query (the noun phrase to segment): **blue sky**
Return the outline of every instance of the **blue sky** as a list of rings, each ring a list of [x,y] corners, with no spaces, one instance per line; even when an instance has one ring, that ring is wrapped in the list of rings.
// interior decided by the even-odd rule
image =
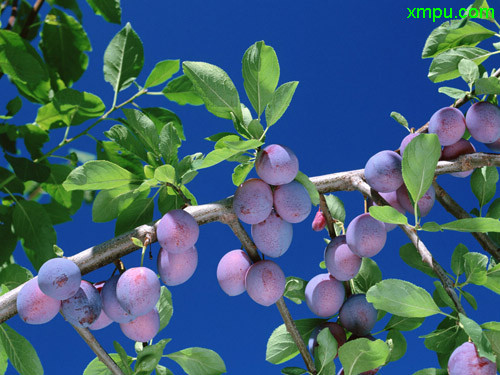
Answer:
[[[83,22],[92,44],[88,70],[73,88],[99,95],[109,107],[113,98],[112,87],[103,79],[102,64],[104,51],[108,42],[129,21],[144,43],[145,65],[137,82],[143,83],[156,62],[167,59],[175,59],[210,62],[226,70],[238,89],[243,103],[250,105],[244,93],[241,71],[241,59],[246,49],[256,41],[263,40],[276,50],[281,69],[280,84],[291,80],[300,82],[289,109],[268,134],[267,143],[282,143],[296,152],[302,171],[310,176],[362,168],[371,155],[385,149],[397,149],[407,131],[388,116],[393,110],[402,113],[413,127],[424,125],[436,110],[451,103],[427,77],[430,60],[422,60],[420,56],[427,35],[442,22],[425,19],[407,19],[409,7],[452,7],[455,11],[470,4],[466,1],[305,2],[283,1],[184,1],[122,2],[122,26],[107,23],[90,12],[88,6],[82,0]],[[219,259],[227,252],[240,247],[239,241],[224,224],[213,223],[201,227],[198,243],[199,265],[195,275],[185,284],[170,288],[173,296],[174,314],[170,324],[156,339],[173,338],[164,351],[168,353],[192,346],[212,348],[224,359],[229,374],[276,374],[285,366],[303,366],[300,356],[284,365],[276,366],[265,361],[266,342],[273,330],[282,323],[277,307],[256,305],[246,294],[236,297],[227,297],[218,286],[215,274]],[[32,342],[40,357],[47,374],[79,374],[95,356],[68,324],[59,315],[53,322],[40,326],[27,326],[14,316],[8,323]],[[163,106],[177,113],[182,120],[187,140],[180,150],[180,155],[211,151],[212,144],[203,138],[219,132],[232,130],[232,122],[212,116],[202,107],[180,106],[156,95],[138,99],[143,107]],[[276,261],[288,276],[297,276],[307,280],[322,272],[318,266],[323,256],[325,231],[318,233],[311,231],[311,222],[316,211],[314,207],[311,214],[303,223],[294,225],[294,239],[288,252]],[[92,223],[90,206],[84,205],[71,222],[57,226],[58,244],[69,256],[113,237],[114,223]],[[439,367],[434,353],[427,350],[419,337],[434,330],[441,319],[431,316],[422,327],[408,334],[408,351],[404,358],[381,370],[380,374],[409,374],[426,367]],[[374,259],[379,265],[385,278],[403,278],[429,290],[433,290],[432,280],[407,266],[398,255],[399,248],[410,241],[397,229],[389,233],[385,248]],[[235,188],[231,181],[232,162],[201,171],[188,186],[201,204],[219,200],[234,193]],[[464,243],[472,251],[482,251],[471,235],[458,233],[430,233],[422,235],[422,239],[441,264],[448,269],[451,254],[457,243]],[[437,180],[468,211],[478,205],[470,190],[469,180],[443,176]],[[498,294],[473,286],[468,289],[478,299],[479,311],[475,312],[467,306],[469,315],[479,323],[497,319],[491,308],[492,301],[498,301]],[[133,343],[124,336],[116,324],[96,333],[96,337],[108,351],[113,352],[113,339],[118,341],[133,355]],[[337,193],[345,204],[348,222],[363,211],[363,196],[356,192]],[[298,305],[286,300],[294,319],[315,318],[305,304]],[[4,77],[1,82],[0,107],[17,94]],[[439,222],[452,221],[452,217],[437,203],[428,219]],[[95,282],[107,279],[113,271],[113,265],[86,275],[87,280]],[[36,115],[36,108],[24,100],[22,121],[33,122]],[[126,267],[139,266],[141,253],[136,252],[123,259]],[[91,132],[97,139],[105,139],[102,133],[115,123],[103,122]],[[94,153],[94,142],[88,139],[71,147]],[[178,375],[183,371],[173,362],[165,358],[162,363]],[[493,57],[485,63],[488,71],[499,65],[499,58]],[[467,89],[466,83],[458,79],[447,85]],[[20,250],[14,253],[19,264],[28,264]],[[119,94],[122,100],[128,98],[134,89]],[[375,326],[375,332],[384,327],[386,319]],[[156,259],[144,265],[156,269]],[[487,151],[484,146],[475,142],[478,151]],[[156,258],[159,247],[156,243],[152,248]],[[376,338],[386,339],[384,332]],[[8,375],[16,371],[9,367]]]

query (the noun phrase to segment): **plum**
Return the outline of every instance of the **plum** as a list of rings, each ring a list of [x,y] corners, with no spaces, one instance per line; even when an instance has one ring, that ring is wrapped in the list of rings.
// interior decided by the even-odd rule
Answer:
[[[271,185],[282,185],[293,181],[297,174],[299,169],[298,159],[292,150],[285,146],[276,144],[271,144],[259,152],[256,159],[255,166],[257,174],[262,180]]]
[[[494,142],[490,143],[486,143],[485,145],[490,149],[495,152],[500,152],[500,138]]]
[[[160,298],[161,288],[160,282],[157,276],[153,271],[146,267],[135,267],[127,270],[120,276],[116,285],[116,296],[118,301],[122,308],[130,314],[137,317],[148,313],[156,304]]]
[[[420,211],[420,216],[423,217],[429,213],[433,206],[435,201],[435,188],[431,185],[430,187],[417,204]],[[396,191],[398,201],[403,208],[409,212],[413,213],[414,209],[411,203],[407,189],[405,185],[403,185]]]
[[[454,350],[448,361],[448,371],[449,375],[497,375],[496,364],[488,359],[483,357],[479,357],[475,344],[471,342],[465,342]]]
[[[313,220],[312,225],[312,229],[315,231],[320,231],[324,229],[326,225],[326,219],[323,213],[322,212],[320,206]]]
[[[394,208],[402,214],[405,214],[406,210],[401,206],[397,198],[397,193],[395,190],[394,192],[384,193],[379,193],[381,197],[385,200]],[[387,232],[391,231],[396,228],[397,224],[385,223],[384,224]]]
[[[329,317],[338,312],[344,300],[345,292],[343,284],[328,273],[326,273],[317,275],[310,280],[306,286],[305,291],[306,302],[310,310],[315,314],[321,317]]]
[[[449,107],[445,107],[435,112],[429,121],[428,129],[429,133],[433,133],[437,135],[440,143],[443,146],[451,145],[459,141],[465,133],[466,125],[465,119],[461,111],[455,108]]]
[[[76,294],[65,300],[61,301],[61,313],[68,322],[75,326],[86,328],[88,327],[98,319],[102,309],[102,302],[100,294],[92,284],[84,280],[82,280],[79,288]]]
[[[397,190],[403,183],[403,180],[401,167],[402,157],[395,152],[389,150],[385,150],[379,152],[371,157],[367,162],[365,166],[364,173],[367,183],[375,190],[379,192],[389,192]]]
[[[248,269],[245,278],[245,287],[249,296],[256,302],[264,306],[269,306],[277,302],[279,298],[281,298],[284,292],[286,283],[285,275],[280,267],[274,262],[270,260],[261,260],[251,265]]]
[[[338,280],[343,281],[347,281],[355,277],[361,266],[362,258],[353,253],[348,246],[346,242],[346,236],[342,235],[334,238],[326,247],[324,255],[326,267],[329,273]]]
[[[157,264],[158,272],[162,281],[168,286],[172,286],[179,285],[187,281],[194,273],[197,267],[198,261],[198,255],[196,247],[194,245],[193,247],[181,253],[172,253],[161,248],[157,259]]]
[[[29,324],[43,324],[53,319],[58,313],[61,305],[61,301],[46,295],[40,290],[37,278],[35,277],[24,284],[18,294],[16,303],[19,316],[23,321]]]
[[[217,269],[217,279],[220,286],[224,292],[230,296],[235,296],[241,294],[245,291],[245,276],[252,263],[248,255],[244,251],[237,249],[229,252],[224,255],[219,262]]]
[[[38,275],[38,283],[41,291],[45,294],[53,298],[60,300],[64,300],[69,298],[75,294],[80,288],[81,276],[80,270],[76,264],[67,258],[54,258],[45,262],[40,269]]]
[[[284,254],[288,249],[292,241],[293,233],[293,229],[292,224],[284,220],[274,211],[272,211],[268,218],[257,224],[252,224],[251,231],[252,237],[258,249],[264,254],[270,257],[278,257]]]
[[[448,160],[453,160],[457,158],[461,155],[475,153],[476,151],[475,147],[467,140],[461,138],[458,142],[452,145],[443,147],[441,156],[441,160],[450,161]],[[451,173],[452,176],[464,178],[472,174],[473,170],[472,168],[471,170]]]
[[[120,275],[115,275],[106,281],[101,291],[102,307],[107,316],[115,322],[120,323],[125,323],[129,322],[135,318],[135,316],[130,314],[122,308],[117,298],[116,293],[116,286]]]
[[[497,141],[500,137],[500,108],[497,106],[488,102],[477,102],[471,106],[467,112],[466,123],[467,128],[474,139],[480,142],[488,144]]]
[[[369,213],[365,213],[360,215],[359,215],[351,221],[346,231],[346,242],[353,253],[361,257],[372,257],[379,253],[386,243],[387,233],[383,223],[371,217]]]
[[[248,224],[256,224],[266,219],[271,212],[273,204],[273,195],[270,186],[260,179],[253,178],[246,181],[238,187],[234,195],[233,202],[233,209],[240,220]]]
[[[368,334],[373,328],[377,320],[377,311],[371,303],[367,302],[365,294],[353,294],[344,303],[339,312],[339,321],[342,326],[357,336],[363,336]]]
[[[338,324],[334,322],[326,322],[321,324],[313,330],[309,339],[308,344],[309,351],[314,355],[314,348],[318,346],[317,339],[319,332],[325,328],[329,328],[330,332],[334,337],[337,343],[339,349],[346,341],[346,335],[344,329]]]
[[[199,227],[195,219],[187,212],[180,209],[168,211],[157,224],[156,228],[157,232],[157,239],[161,246],[167,251],[174,253],[180,253],[191,249],[197,241],[199,236]]]
[[[415,132],[417,133],[411,133],[404,137],[400,145],[399,152],[402,157],[405,149],[410,142],[417,136],[421,134],[422,133]]]
[[[311,211],[311,201],[308,193],[304,186],[297,181],[293,181],[287,184],[278,186],[275,188],[273,197],[275,210],[281,218],[290,223],[297,223],[301,222],[307,218]]]
[[[91,330],[99,330],[106,327],[112,323],[113,323],[113,320],[108,317],[104,311],[103,307],[99,316],[97,320],[88,327]],[[102,281],[100,282],[92,284],[94,285],[94,286],[100,294],[101,298],[101,303],[102,301],[102,289],[105,283],[106,282]]]
[[[138,317],[128,323],[121,323],[120,327],[123,333],[130,339],[139,342],[147,342],[151,340],[155,337],[159,330],[160,326],[160,317],[157,309],[154,308],[146,314]]]

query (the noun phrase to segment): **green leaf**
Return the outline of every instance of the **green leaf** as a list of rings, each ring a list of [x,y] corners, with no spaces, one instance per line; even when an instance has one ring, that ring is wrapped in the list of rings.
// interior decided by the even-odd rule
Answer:
[[[298,375],[307,374],[308,372],[307,370],[297,367],[286,367],[281,370],[282,375],[283,374],[288,375]]]
[[[253,168],[254,166],[254,162],[246,162],[248,163],[243,163],[236,166],[234,169],[232,176],[232,181],[235,186],[238,186],[243,183],[250,172]]]
[[[183,129],[182,123],[179,117],[173,112],[167,109],[160,107],[149,107],[145,108],[142,108],[142,112],[146,114],[154,123],[159,133],[161,133],[161,129],[169,123],[172,123],[176,130],[178,135],[181,140],[186,140]]]
[[[438,90],[439,93],[442,93],[454,99],[460,99],[466,96],[469,92],[451,87],[440,87]]]
[[[177,104],[182,105],[188,104],[193,105],[200,105],[204,104],[202,97],[197,93],[193,84],[187,75],[183,75],[170,81],[167,85],[162,91],[166,98],[177,103]]]
[[[437,329],[421,338],[425,338],[425,346],[430,350],[436,351],[438,353],[450,354],[455,348],[467,340],[467,334],[456,325],[456,320],[450,318],[446,318],[439,324]]]
[[[427,58],[434,57],[443,52],[456,47],[465,46],[469,46],[474,47],[480,42],[494,35],[494,32],[485,28],[479,24],[471,21],[469,21],[462,27],[460,27],[462,20],[453,20],[450,22],[445,22],[437,28],[433,30],[427,39],[422,54],[422,58]]]
[[[489,330],[493,331],[500,332],[500,322],[491,321],[493,322],[488,322],[481,324],[481,328],[482,328],[485,330]]]
[[[157,130],[155,125],[151,119],[146,115],[140,111],[135,109],[123,109],[123,111],[127,117],[126,124],[131,131],[132,131],[142,144],[147,150],[152,152],[157,155],[160,155],[160,138]]]
[[[257,114],[260,117],[271,98],[278,84],[280,72],[278,60],[275,52],[273,48],[265,45],[264,41],[259,41],[248,48],[243,57],[242,64],[242,70],[245,90],[249,99]]]
[[[16,96],[16,97],[8,102],[6,106],[7,112],[7,116],[13,116],[19,112],[21,110],[22,106],[22,101],[20,97]]]
[[[444,224],[440,225],[442,229],[452,230],[462,232],[476,232],[480,233],[495,232],[500,232],[500,221],[490,218],[475,217],[477,218],[473,218],[461,219]]]
[[[448,374],[447,370],[444,369],[428,368],[427,369],[423,369],[416,372],[412,375],[448,375]]]
[[[57,236],[50,219],[47,213],[39,203],[32,201],[19,201],[14,208],[13,219],[13,224],[16,235],[22,238],[23,249],[33,266],[37,270],[48,260],[55,257],[53,246],[57,241]]]
[[[393,362],[398,360],[402,358],[406,352],[407,346],[406,340],[399,330],[391,329],[388,333],[386,341],[389,343],[389,339],[392,341],[390,355],[389,361]]]
[[[0,167],[0,181],[5,181],[8,179],[11,181],[4,186],[8,188],[11,193],[18,193],[22,194],[24,191],[24,183],[16,176],[10,171],[4,168]]]
[[[44,58],[49,67],[53,68],[68,87],[78,80],[86,70],[88,65],[88,55],[84,53],[92,50],[90,42],[82,26],[76,19],[57,9],[53,8],[46,17],[43,26],[41,37],[40,48],[43,52]]]
[[[465,82],[470,85],[472,85],[479,76],[479,69],[477,65],[472,61],[468,59],[462,59],[458,64],[458,68],[460,75]]]
[[[382,274],[380,270],[375,261],[369,258],[364,257],[359,271],[357,275],[353,279],[353,283],[355,291],[352,293],[360,293],[364,294],[374,285],[382,280]]]
[[[489,218],[500,219],[500,198],[496,198],[491,204],[488,209],[486,216],[487,217]]]
[[[426,318],[415,318],[401,317],[396,315],[392,315],[384,330],[392,330],[394,329],[400,331],[410,331],[415,329],[421,326],[425,319]]]
[[[365,338],[360,338],[346,343],[339,348],[339,359],[343,366],[345,375],[356,375],[362,372],[377,368],[385,364],[389,354],[389,349],[385,342],[378,340],[372,341]]]
[[[5,323],[0,326],[0,341],[13,367],[17,370],[19,374],[28,375],[43,375],[44,371],[38,356],[35,350],[29,341],[15,331]]]
[[[18,286],[33,278],[32,273],[27,269],[17,264],[9,264],[0,270],[0,285],[4,285],[10,290],[14,289]]]
[[[17,13],[15,22],[11,30],[20,35],[22,31],[26,26],[27,27],[25,39],[31,41],[38,36],[38,32],[41,25],[39,13],[32,20],[31,18],[30,24],[27,25],[28,20],[33,16],[33,8],[29,2],[25,0],[21,0],[19,5],[17,7]]]
[[[87,3],[91,6],[94,11],[96,15],[102,16],[107,22],[119,24],[121,23],[121,13],[120,0],[87,0]]]
[[[208,111],[219,117],[231,119],[231,112],[239,121],[243,120],[239,96],[237,91],[233,83],[225,71],[214,65],[202,62],[184,61],[183,68],[185,74],[191,81],[196,92],[203,100]]]
[[[132,243],[136,246],[140,248],[144,247],[144,245],[142,241],[137,238],[133,237],[129,238],[131,239]]]
[[[127,150],[136,155],[143,160],[147,160],[147,155],[145,150],[143,146],[139,140],[134,136],[132,132],[128,130],[125,126],[121,125],[114,125],[107,131],[103,134],[122,148]]]
[[[248,131],[254,139],[260,139],[264,133],[264,129],[260,121],[256,119],[253,120],[252,119],[248,125]]]
[[[401,114],[397,112],[394,111],[390,113],[390,117],[394,119],[396,121],[401,125],[407,129],[409,129],[409,125],[408,122],[405,117]]]
[[[466,282],[478,285],[482,285],[486,283],[487,279],[487,275],[486,266],[489,259],[484,255],[479,253],[473,252],[469,252],[463,256],[464,261],[464,265],[466,277]]]
[[[96,358],[90,362],[84,371],[82,375],[113,375],[107,366],[97,358]],[[124,365],[120,358],[119,354],[113,353],[109,353],[110,357],[115,361],[122,370],[126,372],[126,367],[130,367],[134,359],[128,356],[126,365]]]
[[[96,144],[96,149],[97,159],[102,160],[106,160],[123,168],[127,170],[136,176],[141,178],[145,178],[144,172],[144,168],[140,158],[134,154],[121,147],[117,143],[110,141],[98,141]],[[146,156],[147,159],[147,153]]]
[[[292,99],[296,89],[299,82],[297,81],[291,81],[293,82],[288,82],[280,86],[273,94],[271,99],[266,107],[266,111],[265,113],[267,126],[269,127],[276,123],[282,116],[288,107]]]
[[[500,80],[496,77],[490,77],[486,78],[480,78],[476,80],[475,85],[475,94],[478,95],[496,95],[500,94]]]
[[[113,345],[118,354],[120,358],[121,362],[117,362],[117,363],[124,371],[126,375],[131,375],[133,374],[132,370],[129,366],[128,364],[129,358],[124,349],[117,341],[113,341]]]
[[[82,17],[82,13],[78,5],[77,0],[48,0],[48,2],[51,6],[55,6],[56,5],[65,9],[71,10],[81,22]]]
[[[433,134],[422,134],[414,139],[406,146],[402,162],[402,171],[404,182],[413,201],[418,202],[431,186],[434,176],[436,166],[441,154],[441,147],[437,135]]]
[[[436,280],[437,281],[434,281],[435,290],[433,294],[434,301],[441,307],[449,307],[453,309],[454,310],[456,310],[456,307],[453,302],[449,295],[446,292],[441,282]]]
[[[157,365],[156,368],[156,375],[174,375],[172,371],[165,367],[160,365]]]
[[[136,177],[133,174],[121,167],[108,161],[102,160],[93,160],[95,161],[90,161],[72,171],[67,178],[63,185],[67,191],[76,190],[88,190],[111,189],[126,186],[138,181]]]
[[[211,350],[203,348],[192,347],[194,348],[189,348],[173,353],[165,355],[179,364],[188,375],[195,375],[199,374],[210,375],[218,375],[226,372],[225,364],[218,354]]]
[[[143,350],[138,353],[136,362],[134,370],[134,374],[141,375],[148,375],[152,373],[155,369],[162,357],[164,349],[166,345],[171,339],[164,339],[153,345],[149,345],[143,348]]]
[[[451,49],[441,53],[433,59],[430,67],[428,76],[431,81],[435,83],[453,79],[459,76],[458,65],[461,60],[465,58],[471,60],[476,64],[479,65],[489,57],[490,52],[476,47],[456,47],[458,48]]]
[[[475,169],[471,176],[470,181],[472,191],[478,200],[481,208],[488,203],[495,195],[496,191],[496,184],[499,180],[499,176],[497,168],[493,166],[486,166],[481,168]]]
[[[173,314],[173,307],[171,294],[169,290],[165,286],[161,286],[161,291],[160,298],[156,305],[156,307],[159,313],[160,319],[160,326],[159,331],[163,330],[169,323],[171,318]]]
[[[120,212],[117,219],[115,229],[115,236],[119,235],[135,228],[143,224],[149,223],[153,220],[154,206],[154,199],[152,198],[135,199],[127,208]]]
[[[372,217],[382,222],[387,223],[406,225],[409,223],[405,215],[401,214],[401,213],[391,206],[372,206],[369,208],[369,212]]]
[[[282,324],[274,330],[267,342],[266,357],[267,361],[273,364],[280,364],[293,358],[300,353],[291,336],[287,331],[285,324]],[[295,321],[296,326],[304,341],[307,342],[312,332],[317,326],[325,321],[324,319],[304,319]]]
[[[45,192],[46,192],[51,196],[54,201],[69,209],[73,215],[80,208],[83,198],[83,192],[79,191],[68,192],[62,185],[62,184],[72,170],[70,166],[59,164],[50,165],[51,173],[49,177],[41,186]]]
[[[295,180],[302,184],[306,189],[308,193],[311,200],[311,203],[316,206],[319,204],[319,195],[318,191],[316,187],[309,178],[309,177],[300,171],[299,171],[296,177],[295,176]]]
[[[451,260],[451,268],[454,273],[458,276],[464,273],[465,271],[465,262],[464,255],[465,255],[469,252],[466,246],[460,243],[456,247],[452,255]]]
[[[324,196],[327,204],[328,209],[333,218],[342,222],[346,221],[345,220],[346,214],[344,206],[342,200],[333,194],[328,194]]]
[[[210,167],[230,158],[235,155],[241,152],[241,151],[236,150],[228,148],[220,148],[213,151],[206,155],[201,164],[196,169],[202,169]]]
[[[20,157],[14,157],[8,154],[4,154],[5,159],[7,160],[12,167],[17,177],[23,181],[29,181],[44,182],[49,178],[50,174],[50,169],[45,165],[39,163],[35,163],[28,159]]]
[[[487,273],[487,280],[484,286],[498,294],[500,294],[500,264],[498,264],[488,270]]]
[[[494,331],[486,331],[484,333],[491,344],[492,349],[493,353],[496,355],[496,359],[497,371],[500,367],[500,332]]]
[[[420,229],[425,231],[432,232],[436,232],[443,231],[442,226],[435,222],[427,222],[423,224]]]
[[[144,88],[154,87],[161,84],[171,78],[174,74],[178,72],[180,68],[180,60],[165,60],[157,63],[148,77],[144,86]]]
[[[132,189],[127,186],[120,188],[100,191],[95,198],[92,209],[92,220],[95,222],[106,222],[114,219],[136,199],[146,198],[148,192],[141,192],[137,189]]]
[[[305,299],[305,290],[307,283],[307,281],[297,277],[291,276],[286,278],[286,283],[285,290],[283,296],[289,299],[297,304],[301,304]]]
[[[103,67],[105,81],[110,83],[113,87],[115,94],[129,87],[137,77],[141,71],[144,63],[143,45],[139,37],[128,22],[126,26],[115,35],[107,47],[104,54],[104,69]]]
[[[440,309],[435,303],[429,293],[424,289],[404,280],[392,279],[387,279],[378,283],[369,289],[366,295],[367,301],[373,304],[376,309],[380,309],[399,316],[406,317],[425,317],[440,313]]]
[[[323,328],[319,333],[317,337],[318,346],[314,350],[314,358],[316,370],[318,375],[329,375],[335,373],[335,366],[333,361],[337,354],[338,344],[336,340],[328,328]]]
[[[473,295],[463,290],[461,290],[461,294],[463,295],[465,299],[471,306],[474,310],[477,310],[478,306],[477,307],[477,303]]]
[[[154,176],[155,179],[162,182],[175,183],[175,168],[170,165],[163,165],[155,169]]]
[[[423,262],[421,257],[415,247],[411,242],[407,244],[402,246],[399,251],[400,256],[406,264],[410,265],[409,266],[421,271],[428,275],[432,277],[437,277],[435,273],[430,266]]]
[[[495,355],[493,353],[491,345],[481,328],[478,324],[469,318],[464,315],[460,313],[459,315],[460,323],[464,330],[476,346],[476,348],[480,357],[484,357],[494,362],[496,361]]]

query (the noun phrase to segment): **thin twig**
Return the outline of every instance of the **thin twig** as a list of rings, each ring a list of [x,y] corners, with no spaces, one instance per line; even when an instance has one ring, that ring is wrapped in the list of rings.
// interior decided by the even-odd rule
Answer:
[[[5,30],[12,30],[16,22],[18,9],[18,0],[12,0],[11,9],[11,14],[9,18],[7,26],[6,25]]]
[[[320,208],[322,213],[325,218],[326,223],[328,232],[331,239],[336,238],[336,234],[334,224],[334,220],[329,209],[328,208],[326,200],[324,194],[319,194],[320,200]]]

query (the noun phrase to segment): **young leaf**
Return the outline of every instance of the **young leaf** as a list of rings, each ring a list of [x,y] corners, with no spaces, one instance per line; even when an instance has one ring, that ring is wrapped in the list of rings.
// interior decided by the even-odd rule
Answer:
[[[432,277],[437,277],[437,276],[430,266],[423,262],[421,257],[415,247],[411,242],[407,244],[402,246],[399,251],[400,256],[406,264]]]
[[[484,286],[498,294],[500,294],[500,264],[498,264],[488,270],[487,273],[487,280]]]
[[[495,195],[496,191],[496,184],[499,180],[499,176],[497,168],[493,166],[486,166],[476,169],[472,174],[470,180],[471,187],[472,191],[478,200],[481,208],[488,203]]]
[[[254,162],[246,162],[248,163],[243,163],[236,166],[234,169],[232,176],[232,181],[235,186],[238,186],[242,184],[245,180],[247,176],[253,168],[254,166]]]
[[[134,374],[139,375],[148,375],[152,373],[155,369],[162,357],[164,349],[166,345],[171,339],[164,339],[153,345],[149,345],[143,348],[143,350],[138,353],[136,363],[134,369]]]
[[[461,290],[461,292],[465,299],[471,306],[474,310],[478,310],[476,309],[478,308],[477,303],[473,295],[463,290]]]
[[[390,113],[390,117],[394,119],[396,121],[401,125],[407,129],[409,129],[409,125],[408,122],[405,117],[401,114],[397,112],[394,111]]]
[[[174,375],[172,371],[165,367],[161,365],[157,365],[156,368],[156,375]]]
[[[462,59],[458,64],[458,68],[460,75],[465,82],[470,85],[472,85],[475,81],[475,80],[479,78],[479,69],[477,65],[472,61],[468,59]]]
[[[376,262],[369,258],[363,257],[362,259],[362,263],[357,275],[353,279],[353,283],[355,291],[352,293],[361,293],[365,294],[371,287],[382,280],[382,274]]]
[[[398,360],[402,358],[406,352],[407,346],[406,339],[401,333],[401,332],[395,329],[392,329],[388,332],[386,341],[389,343],[389,339],[392,342],[390,346],[391,348],[389,361],[393,362]]]
[[[104,69],[103,67],[105,81],[110,83],[113,87],[115,94],[129,87],[137,77],[141,71],[144,63],[144,55],[142,41],[128,22],[126,26],[115,35],[106,49],[104,55]]]
[[[165,286],[161,286],[161,291],[160,298],[156,305],[158,311],[160,316],[160,326],[159,331],[163,330],[169,323],[171,318],[173,314],[173,310],[172,299],[170,291]]]
[[[278,84],[280,70],[278,60],[275,52],[273,48],[265,45],[264,41],[259,41],[248,48],[243,57],[242,64],[242,70],[245,90],[249,99],[259,118],[263,112],[265,107],[269,102]]]
[[[345,220],[346,214],[344,205],[341,199],[336,196],[332,194],[328,194],[324,196],[327,204],[328,209],[330,212],[333,218],[342,222],[346,221]]]
[[[455,249],[452,255],[451,260],[451,268],[454,273],[458,276],[465,272],[465,267],[464,263],[465,263],[464,255],[465,255],[469,252],[466,246],[462,244],[458,244]]]
[[[500,221],[490,218],[486,218],[479,217],[473,218],[461,219],[451,222],[440,225],[442,229],[452,230],[462,232],[476,232],[480,233],[495,232],[500,232]]]
[[[128,363],[129,362],[129,358],[124,348],[116,341],[115,342],[114,340],[113,345],[118,354],[120,358],[121,362],[117,362],[117,363],[124,371],[126,375],[132,375],[133,373]]]
[[[116,222],[115,231],[115,237],[123,233],[133,229],[143,224],[149,223],[153,220],[154,206],[154,198],[144,198],[135,200],[126,208],[119,214]]]
[[[170,81],[167,85],[162,91],[166,98],[170,100],[175,102],[180,105],[190,104],[191,105],[200,105],[205,104],[201,96],[197,93],[190,79],[185,75],[183,75]]]
[[[175,182],[175,168],[170,165],[163,165],[155,169],[154,176],[155,179],[162,182],[168,182],[174,184]]]
[[[449,295],[446,292],[441,282],[436,280],[437,281],[434,281],[435,290],[433,294],[434,299],[439,306],[442,307],[449,307],[455,310],[456,310],[456,306],[454,305],[453,301]],[[442,304],[439,304],[438,301],[442,302]]]
[[[362,372],[374,369],[385,364],[387,359],[390,354],[387,344],[381,340],[372,341],[365,338],[360,338],[346,343],[339,348],[339,359],[343,366],[345,375],[356,375]]]
[[[19,374],[43,374],[43,367],[35,350],[29,341],[11,328],[5,323],[0,326],[0,341],[13,367],[17,370]]]
[[[423,224],[420,229],[425,231],[432,232],[436,232],[443,231],[442,226],[435,222],[427,222]]]
[[[453,49],[443,52],[434,58],[429,69],[428,79],[435,83],[453,79],[459,76],[458,65],[461,60],[465,58],[471,60],[476,64],[479,65],[489,57],[490,52],[476,47],[458,47]]]
[[[415,329],[421,326],[425,319],[426,318],[414,318],[402,317],[395,315],[393,315],[385,327],[384,330],[410,331]]]
[[[491,347],[490,343],[479,325],[471,319],[460,313],[459,317],[461,325],[470,338],[476,346],[478,353],[480,357],[484,357],[494,362],[496,359]]]
[[[290,276],[286,278],[286,283],[285,290],[283,296],[289,299],[297,304],[301,304],[305,299],[305,288],[307,284],[307,281],[297,277]]]
[[[380,309],[399,316],[406,317],[425,317],[440,313],[440,309],[435,303],[429,293],[424,289],[404,280],[392,279],[386,279],[378,283],[369,289],[366,295],[367,301],[373,304],[376,309]]]
[[[469,93],[466,91],[450,87],[440,87],[438,90],[439,93],[442,93],[454,99],[460,99],[466,96]]]
[[[214,65],[202,62],[187,61],[183,63],[183,69],[185,74],[191,81],[196,92],[203,100],[208,111],[219,117],[231,119],[231,112],[239,121],[243,120],[239,96],[237,91],[233,83],[225,71]]]
[[[96,358],[90,362],[84,370],[83,375],[107,375],[111,373],[106,365],[97,358]],[[125,365],[121,360],[120,354],[115,353],[109,353],[110,357],[116,362],[122,371],[127,372],[126,368],[130,366],[134,360],[131,356],[127,356],[127,362]]]
[[[177,362],[188,375],[206,374],[207,375],[218,375],[226,372],[226,368],[224,362],[217,353],[211,350],[203,348],[192,347],[166,355],[169,358]]]
[[[463,255],[464,262],[464,266],[466,277],[466,282],[478,285],[482,285],[486,283],[487,279],[487,274],[486,267],[488,259],[485,255],[478,253],[474,252],[470,252]]]
[[[310,197],[312,204],[316,206],[319,204],[319,194],[316,187],[306,175],[300,171],[299,171],[296,177],[295,176],[295,180],[302,184],[306,189]]]
[[[403,225],[407,225],[408,221],[405,215],[401,214],[401,213],[391,206],[370,206],[369,211],[370,215],[374,218],[385,223],[399,224]]]
[[[92,8],[97,15],[101,15],[107,22],[119,24],[121,23],[121,13],[120,0],[108,0],[104,1],[96,0],[87,0],[87,2]]]
[[[328,328],[323,328],[319,333],[317,337],[318,346],[314,348],[314,358],[316,370],[318,375],[329,375],[335,373],[335,366],[333,361],[337,354],[338,344],[336,340]]]
[[[267,126],[269,127],[276,123],[282,116],[288,107],[291,101],[297,87],[298,83],[297,81],[291,81],[293,82],[288,82],[280,86],[274,93],[270,101],[266,107],[265,113]]]
[[[154,87],[161,84],[171,78],[174,74],[178,72],[180,68],[180,60],[165,60],[157,63],[151,72],[146,81],[144,88]]]
[[[500,94],[500,80],[496,77],[490,77],[486,78],[480,78],[476,80],[475,85],[475,94],[478,95],[496,95]]]

